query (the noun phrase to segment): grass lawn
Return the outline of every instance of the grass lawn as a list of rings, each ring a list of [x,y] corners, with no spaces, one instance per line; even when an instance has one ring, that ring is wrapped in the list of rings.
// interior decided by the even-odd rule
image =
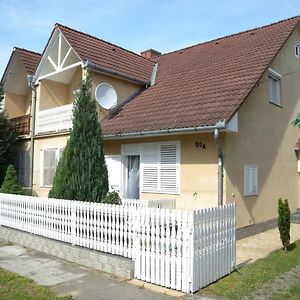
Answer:
[[[282,250],[277,250],[273,252],[267,257],[259,260],[240,269],[240,275],[238,272],[234,272],[213,284],[199,291],[198,294],[203,295],[209,295],[227,299],[239,299],[244,296],[249,294],[256,289],[260,288],[265,283],[273,279],[279,275],[289,270],[300,263],[300,239],[293,244],[289,252],[285,252]],[[298,292],[298,300],[300,293],[300,282],[299,285],[295,287],[290,292],[291,295]],[[289,298],[293,300],[297,298]]]
[[[67,300],[68,299],[72,299],[71,297],[61,298],[56,297],[55,293],[51,289],[35,284],[34,281],[18,275],[14,273],[9,272],[0,268],[0,299],[11,300],[37,300],[35,299],[44,300],[63,299]]]
[[[280,300],[284,299],[299,300],[300,298],[300,281],[295,285],[290,288],[288,292],[283,294],[279,296],[274,298],[274,300]]]

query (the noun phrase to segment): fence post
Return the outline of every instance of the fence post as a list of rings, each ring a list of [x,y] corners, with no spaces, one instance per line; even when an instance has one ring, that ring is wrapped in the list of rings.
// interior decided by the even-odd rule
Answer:
[[[70,223],[71,229],[71,244],[74,246],[76,243],[76,201],[72,201],[71,204],[71,225]]]
[[[194,287],[195,283],[194,283],[195,263],[195,248],[194,250],[195,236],[194,231],[195,223],[194,225],[195,219],[195,211],[190,212],[189,221],[189,232],[188,251],[189,255],[188,256],[188,279],[189,281],[188,292],[191,293],[195,292]]]

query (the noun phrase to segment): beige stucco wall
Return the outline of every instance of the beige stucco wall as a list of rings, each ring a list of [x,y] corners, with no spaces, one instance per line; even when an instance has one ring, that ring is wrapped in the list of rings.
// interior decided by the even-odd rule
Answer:
[[[183,135],[149,138],[124,140],[110,141],[105,141],[105,155],[121,154],[121,144],[156,142],[169,141],[180,141],[180,194],[175,194],[141,193],[141,199],[177,199],[177,207],[181,209],[197,209],[205,207],[209,207],[217,205],[217,159],[214,141],[213,137],[213,133],[198,133],[200,134]],[[205,149],[197,148],[196,146],[196,142],[205,144]]]
[[[10,118],[13,118],[25,115],[30,114],[31,110],[31,90],[29,90],[27,95],[26,96],[14,94],[15,93],[10,93],[6,92],[4,95],[4,108]]]
[[[72,92],[79,89],[82,78],[82,68],[80,67],[78,67],[75,72],[68,86],[68,103],[73,103],[75,99],[75,94]]]
[[[69,104],[69,98],[68,85],[58,82],[44,79],[40,83],[40,90],[39,88],[40,96],[39,111],[41,111],[63,105]]]
[[[34,164],[33,183],[33,187],[38,196],[45,197],[47,197],[49,191],[49,187],[42,187],[40,182],[41,170],[41,150],[43,149],[54,148],[61,148],[65,147],[66,144],[68,139],[68,135],[62,135],[60,136],[55,136],[51,137],[39,138],[35,140],[34,159]]]
[[[73,91],[78,89],[79,87],[82,75],[82,71],[81,67],[77,67],[74,74],[70,80],[69,84],[67,84],[51,80],[44,79],[40,81],[38,90],[37,91],[37,111],[40,111],[72,103],[74,100],[74,96]]]
[[[117,95],[117,100],[118,104],[125,100],[132,95],[141,88],[139,85],[114,77],[94,72],[93,73],[92,71],[88,73],[91,75],[92,81],[92,94],[94,98],[95,96],[95,90],[98,85],[102,83],[106,83],[111,85],[115,90]],[[100,118],[102,118],[107,114],[106,110],[97,105],[100,114]]]
[[[300,60],[294,56],[294,45],[300,41],[300,36],[298,28],[284,46],[273,62],[270,67],[282,75],[281,84],[281,98],[282,108],[268,102],[268,73],[266,72],[239,110],[239,132],[226,134],[226,142],[224,152],[224,157],[226,174],[225,179],[225,198],[227,202],[237,202],[237,225],[241,227],[275,218],[277,214],[277,202],[279,197],[288,198],[292,211],[300,206],[299,199],[299,175],[297,171],[297,159],[294,149],[295,144],[300,134],[300,130],[289,125],[289,121],[300,111],[300,95],[299,82]],[[244,196],[244,164],[258,165],[258,196]]]
[[[24,115],[25,113],[25,103],[26,97],[24,96],[6,92],[4,96],[4,108],[10,118],[18,117]]]

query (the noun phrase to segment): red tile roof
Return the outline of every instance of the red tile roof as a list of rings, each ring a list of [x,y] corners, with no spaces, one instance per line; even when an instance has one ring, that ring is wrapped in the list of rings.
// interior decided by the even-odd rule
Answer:
[[[41,58],[41,54],[26,49],[15,47],[15,51],[21,61],[24,65],[28,73],[29,74],[33,75],[39,62]]]
[[[99,66],[103,67],[129,75],[138,80],[146,82],[150,81],[151,76],[154,63],[151,61],[135,53],[87,34],[83,33],[60,24],[56,24],[56,26],[67,40],[80,58],[82,61],[89,61]]]
[[[103,121],[103,131],[105,135],[159,130],[164,129],[183,128],[214,125],[219,121],[229,121],[255,85],[300,20],[300,17],[294,17],[270,25],[217,39],[163,55],[154,59],[158,62],[158,71],[155,85],[147,89],[127,103],[112,115]]]

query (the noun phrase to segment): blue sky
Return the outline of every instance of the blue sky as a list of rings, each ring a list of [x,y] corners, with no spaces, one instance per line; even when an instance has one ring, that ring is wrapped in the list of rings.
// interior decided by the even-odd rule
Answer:
[[[141,51],[149,48],[153,48],[162,52],[167,52],[214,38],[275,22],[279,20],[300,14],[300,5],[299,0],[273,1],[252,0],[248,1],[241,0],[237,1],[175,0],[170,1],[164,0],[134,0],[130,1],[114,0],[105,1],[99,0],[38,0],[0,0],[1,21],[0,30],[0,74],[2,74],[13,47],[17,46],[41,52],[45,45],[55,23],[58,22],[98,37],[139,53]]]

